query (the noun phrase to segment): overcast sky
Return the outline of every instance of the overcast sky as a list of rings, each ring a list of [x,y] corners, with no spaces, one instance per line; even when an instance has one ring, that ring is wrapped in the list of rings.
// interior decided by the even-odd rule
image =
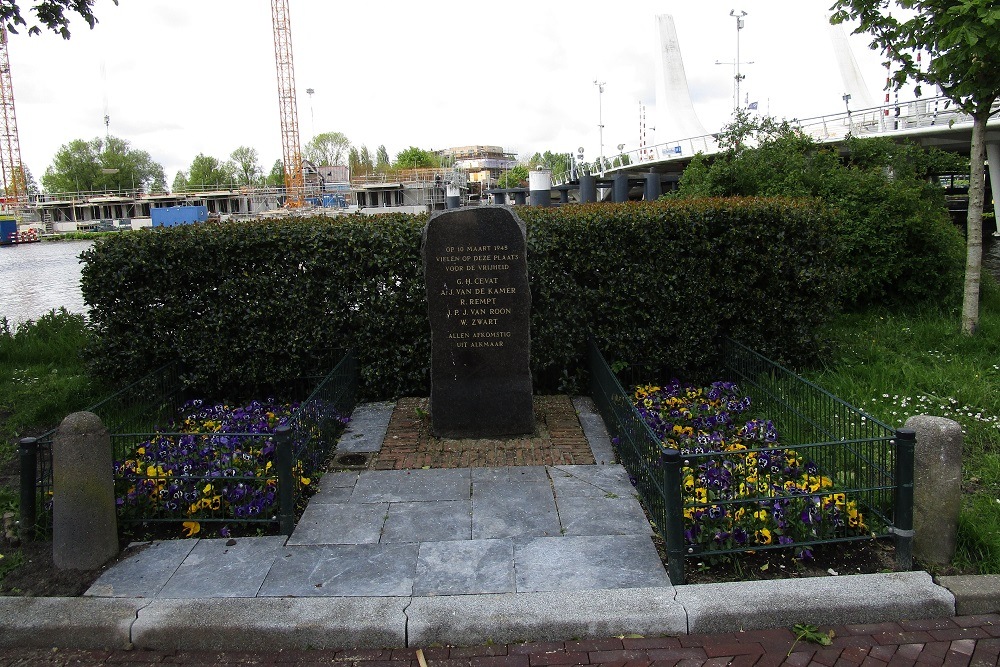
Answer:
[[[694,105],[706,130],[718,130],[732,114],[733,67],[736,51],[736,23],[729,10],[747,11],[740,37],[740,61],[744,61],[742,91],[764,111],[778,118],[801,118],[843,111],[843,88],[824,20],[832,0],[744,0],[740,2],[660,0],[597,3],[589,0],[509,0],[503,3],[456,2],[289,0],[301,142],[322,131],[341,131],[357,146],[386,146],[391,157],[412,144],[428,150],[472,144],[499,145],[525,159],[536,151],[570,152],[583,145],[588,160],[598,156],[599,93],[594,79],[606,83],[600,103],[605,153],[639,147],[641,102],[647,106],[648,125],[654,125],[655,15],[673,14]],[[97,26],[92,32],[78,20],[69,42],[55,35],[11,35],[8,45],[23,161],[39,181],[61,144],[105,135],[104,115],[110,116],[110,133],[149,153],[165,170],[168,183],[200,153],[224,159],[241,144],[256,148],[265,172],[282,155],[270,1],[266,0],[119,0],[96,0]],[[852,48],[876,100],[882,100],[885,70],[863,36],[851,37]],[[677,140],[647,129],[647,143]]]

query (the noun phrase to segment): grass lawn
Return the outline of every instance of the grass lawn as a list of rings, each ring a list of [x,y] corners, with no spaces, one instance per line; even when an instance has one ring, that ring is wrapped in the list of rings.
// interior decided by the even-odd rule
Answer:
[[[928,306],[903,312],[874,309],[862,313],[842,315],[826,332],[831,345],[823,369],[803,373],[812,381],[892,426],[901,426],[910,415],[934,415],[959,421],[964,431],[963,472],[964,501],[959,529],[959,551],[955,565],[963,569],[977,569],[981,573],[1000,573],[1000,290],[994,280],[987,280],[982,294],[980,327],[975,337],[961,335],[959,307]]]

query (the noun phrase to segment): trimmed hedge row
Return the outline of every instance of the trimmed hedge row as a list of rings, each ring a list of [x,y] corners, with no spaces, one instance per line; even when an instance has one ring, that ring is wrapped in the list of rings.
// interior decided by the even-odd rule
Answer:
[[[99,337],[92,353],[99,373],[114,378],[134,377],[176,357],[188,367],[187,382],[215,395],[256,390],[330,366],[347,346],[358,353],[364,399],[425,395],[429,390],[430,345],[420,247],[426,216],[391,215],[196,225],[121,234],[102,240],[86,252],[81,286]],[[794,363],[813,353],[815,331],[836,309],[839,270],[834,265],[826,211],[818,200],[749,198],[568,206],[556,209],[518,208],[527,225],[529,279],[532,291],[532,364],[536,392],[580,391],[584,374],[584,344],[588,328],[596,334],[610,359],[645,359],[691,378],[713,369],[721,335],[730,335],[769,355]]]

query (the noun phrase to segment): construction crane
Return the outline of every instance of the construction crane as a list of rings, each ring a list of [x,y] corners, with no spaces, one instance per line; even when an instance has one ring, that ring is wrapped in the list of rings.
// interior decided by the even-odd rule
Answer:
[[[7,45],[7,29],[0,25],[0,159],[4,190],[5,208],[16,216],[20,216],[27,199],[25,171],[22,164],[16,120],[14,99]]]
[[[277,75],[284,169],[284,179],[286,191],[286,207],[298,207],[303,204],[304,180],[300,143],[292,51],[288,0],[271,0]]]

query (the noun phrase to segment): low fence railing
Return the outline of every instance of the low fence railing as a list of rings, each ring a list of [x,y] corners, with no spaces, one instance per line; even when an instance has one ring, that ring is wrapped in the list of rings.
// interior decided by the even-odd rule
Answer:
[[[186,400],[175,364],[167,365],[87,410],[98,415],[109,431],[113,450],[116,504],[120,524],[174,524],[191,535],[200,531],[202,524],[213,524],[220,529],[239,524],[274,524],[282,534],[290,534],[294,527],[295,511],[353,409],[357,388],[357,365],[350,349],[327,376],[301,379],[285,387],[281,398],[269,397],[240,404],[212,403]],[[22,525],[44,532],[50,524],[52,497],[52,432],[39,437],[21,440]],[[305,400],[291,400],[306,394]]]
[[[742,345],[727,340],[723,355],[725,380],[714,384],[707,392],[675,385],[667,389],[642,384],[664,381],[635,366],[628,368],[639,391],[627,392],[592,338],[587,345],[592,395],[613,438],[618,456],[632,477],[656,531],[660,533],[667,547],[669,576],[674,583],[684,582],[684,558],[710,559],[750,551],[787,548],[806,558],[815,546],[894,535],[898,568],[907,569],[912,566],[913,431],[893,429]]]

